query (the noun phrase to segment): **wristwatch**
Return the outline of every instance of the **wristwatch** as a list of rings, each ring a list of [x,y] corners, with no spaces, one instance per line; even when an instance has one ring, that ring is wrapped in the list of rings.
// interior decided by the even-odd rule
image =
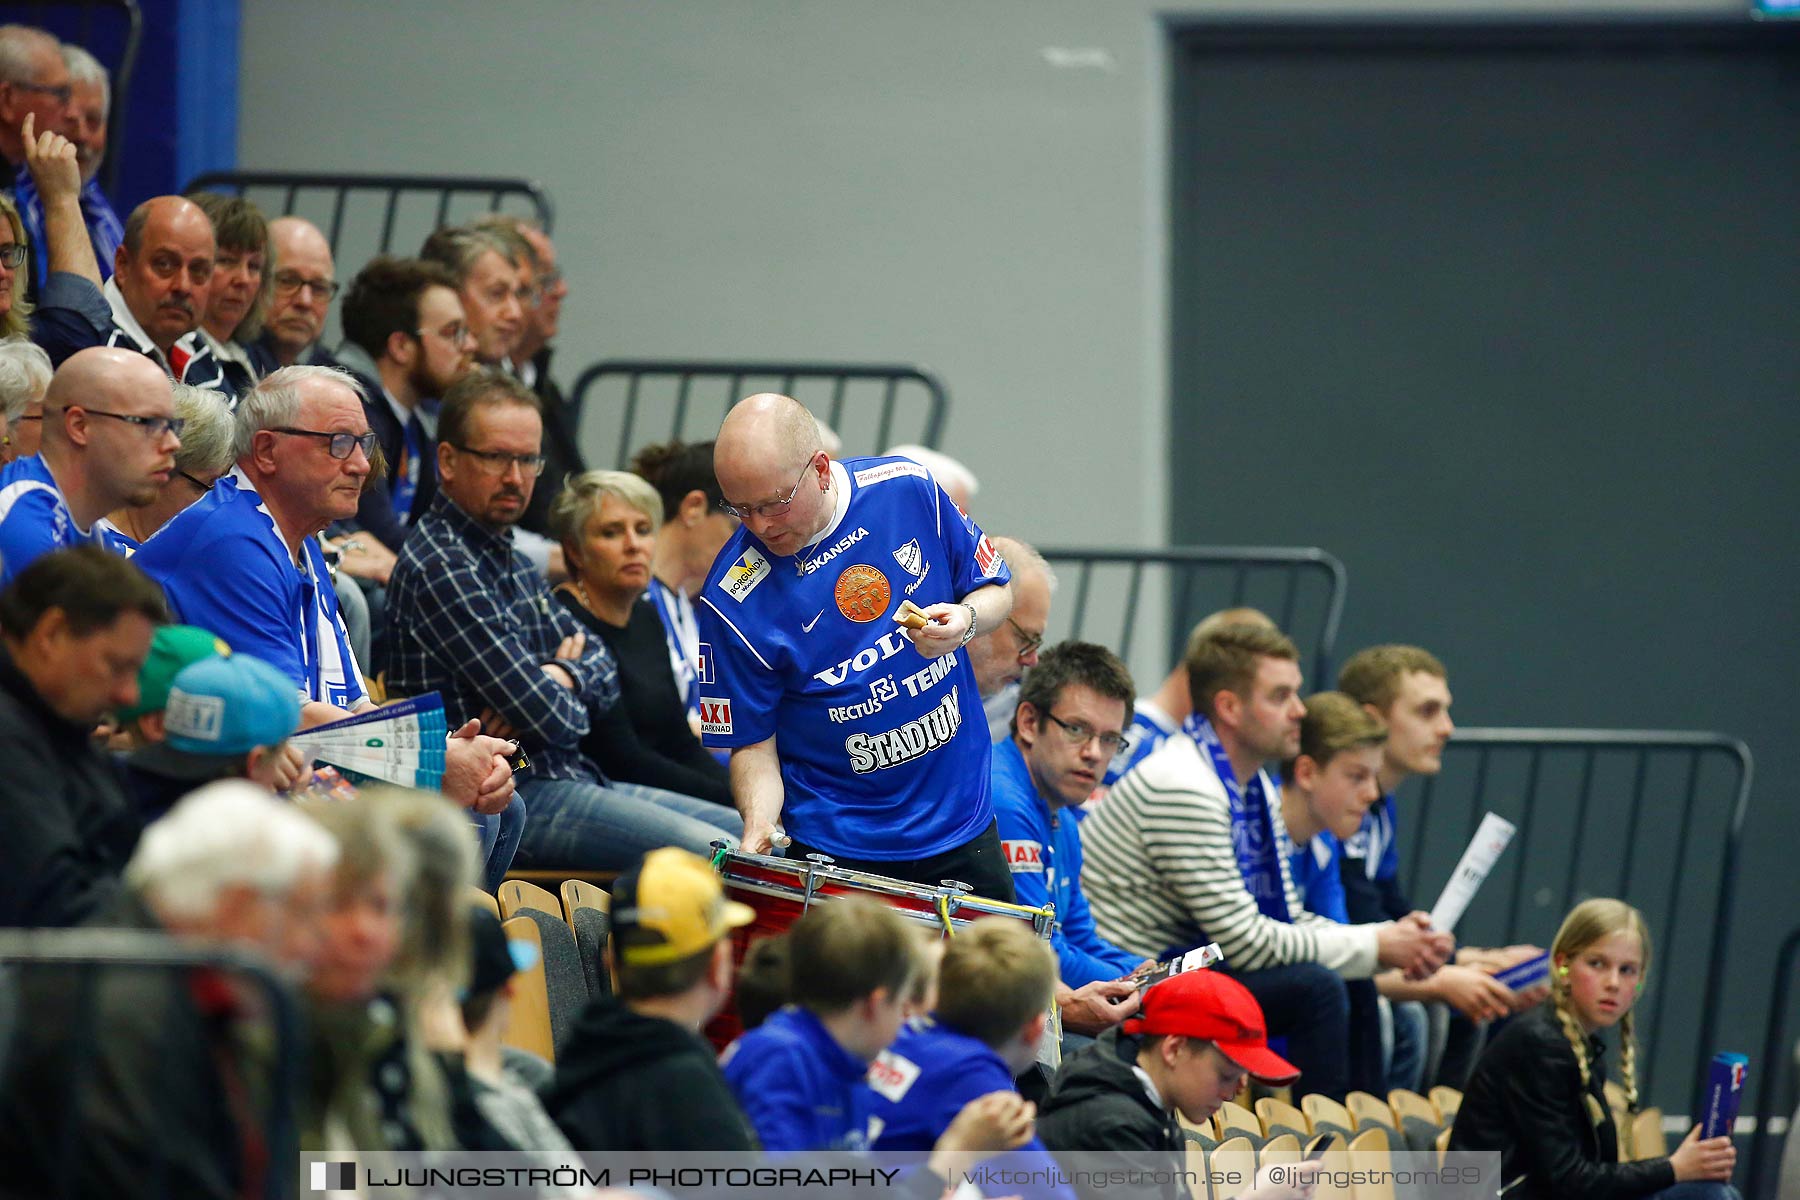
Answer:
[[[975,637],[977,632],[978,616],[977,611],[973,605],[964,602],[960,605],[967,610],[970,618],[969,625],[958,645],[965,646]]]

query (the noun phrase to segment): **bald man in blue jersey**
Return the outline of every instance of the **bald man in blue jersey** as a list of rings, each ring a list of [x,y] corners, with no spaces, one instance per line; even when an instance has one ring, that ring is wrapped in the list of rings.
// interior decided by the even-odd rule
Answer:
[[[736,404],[720,428],[714,469],[731,511],[744,523],[722,550],[696,600],[703,738],[709,746],[730,748],[732,793],[744,820],[743,849],[766,853],[784,828],[791,856],[823,851],[845,866],[929,884],[957,878],[985,897],[1013,899],[989,797],[989,740],[966,644],[976,634],[996,627],[1012,611],[1011,574],[990,540],[957,508],[924,467],[903,458],[833,460],[823,449],[813,416],[791,397],[759,393]],[[916,631],[897,624],[894,615],[908,599],[929,619]]]

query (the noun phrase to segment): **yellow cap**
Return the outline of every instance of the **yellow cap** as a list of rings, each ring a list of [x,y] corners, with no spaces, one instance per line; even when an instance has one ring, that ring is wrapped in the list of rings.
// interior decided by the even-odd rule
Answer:
[[[621,962],[631,965],[660,965],[685,959],[706,950],[733,929],[751,923],[757,914],[751,907],[725,898],[721,879],[702,858],[675,846],[650,851],[636,869],[620,877],[614,885],[611,918]]]

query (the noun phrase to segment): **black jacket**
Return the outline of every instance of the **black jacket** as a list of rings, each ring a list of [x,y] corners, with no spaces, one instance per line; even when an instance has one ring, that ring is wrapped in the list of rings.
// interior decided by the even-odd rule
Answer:
[[[1115,1026],[1065,1062],[1049,1099],[1040,1107],[1036,1125],[1039,1138],[1069,1172],[1102,1165],[1100,1160],[1086,1163],[1067,1152],[1124,1152],[1132,1155],[1132,1166],[1170,1171],[1181,1169],[1186,1148],[1176,1115],[1153,1102],[1133,1067],[1141,1047],[1141,1039],[1123,1035]],[[1187,1194],[1178,1174],[1171,1174],[1172,1182],[1161,1188],[1107,1190],[1096,1195],[1177,1200]],[[1086,1199],[1090,1193],[1078,1184],[1076,1191]],[[1119,1165],[1109,1157],[1105,1165]]]
[[[1674,1172],[1667,1158],[1618,1163],[1618,1136],[1603,1091],[1605,1072],[1600,1039],[1589,1038],[1590,1085],[1587,1092],[1603,1119],[1597,1125],[1583,1095],[1576,1056],[1549,1003],[1508,1023],[1485,1049],[1476,1064],[1455,1120],[1450,1143],[1451,1150],[1500,1151],[1504,1182],[1529,1177],[1509,1195],[1510,1200],[1622,1200],[1649,1195],[1674,1184]]]
[[[587,470],[578,442],[579,413],[571,407],[549,373],[553,348],[545,347],[531,360],[536,372],[533,388],[542,406],[543,437],[541,446],[546,462],[538,478],[531,500],[520,521],[522,528],[548,536],[548,516],[550,505],[561,491],[568,476]]]
[[[7,767],[0,775],[0,817],[7,834],[0,842],[0,926],[71,926],[88,918],[118,893],[120,876],[142,830],[111,759],[91,743],[90,729],[66,722],[47,705],[4,648],[0,648],[0,759]]]
[[[744,1151],[757,1149],[753,1132],[716,1063],[713,1051],[700,1037],[665,1019],[637,1014],[613,997],[598,997],[583,1011],[558,1057],[556,1075],[543,1094],[544,1108],[563,1130],[575,1151]]]

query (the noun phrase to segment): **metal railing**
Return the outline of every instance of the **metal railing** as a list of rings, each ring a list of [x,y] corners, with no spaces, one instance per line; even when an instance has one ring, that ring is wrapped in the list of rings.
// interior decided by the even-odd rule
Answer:
[[[740,398],[761,390],[794,396],[839,435],[845,457],[879,453],[900,441],[938,447],[950,402],[943,383],[922,367],[890,364],[656,360],[607,360],[591,365],[578,376],[569,394],[579,442],[588,461],[624,468],[635,451],[646,443],[670,440],[699,441],[712,440],[725,413]]]
[[[1038,548],[1057,571],[1059,584],[1051,615],[1049,643],[1073,636],[1108,646],[1129,662],[1146,585],[1163,589],[1170,598],[1167,662],[1172,665],[1181,659],[1189,631],[1201,619],[1219,609],[1246,606],[1259,608],[1296,641],[1309,668],[1310,690],[1331,686],[1331,658],[1341,622],[1347,586],[1347,572],[1341,560],[1319,548],[1176,546],[1157,549],[1125,549],[1094,547]],[[1155,681],[1140,681],[1140,692],[1153,690]]]
[[[1753,775],[1752,753],[1743,741],[1715,733],[1573,729],[1460,728],[1445,750],[1443,770],[1401,803],[1402,874],[1413,902],[1425,907],[1437,893],[1487,810],[1518,827],[1512,841],[1456,931],[1465,945],[1502,945],[1528,941],[1548,947],[1563,916],[1582,897],[1616,895],[1644,912],[1652,935],[1655,968],[1636,1010],[1636,1036],[1646,1050],[1639,1075],[1641,1093],[1667,1112],[1696,1112],[1711,1055],[1727,961],[1741,839]],[[1687,1062],[1694,1066],[1691,1092],[1668,1074]],[[1701,990],[1678,985],[1703,977]]]
[[[142,38],[142,15],[136,0],[18,0],[0,5],[0,19],[42,27],[62,40],[83,47],[107,68],[111,77],[111,103],[107,122],[108,154],[101,170],[102,187],[107,194],[116,196],[126,137],[126,124],[136,63]]]
[[[1761,1078],[1756,1089],[1755,1130],[1750,1139],[1747,1167],[1744,1177],[1746,1196],[1775,1198],[1778,1194],[1780,1161],[1783,1143],[1770,1128],[1773,1119],[1787,1120],[1794,1112],[1796,1085],[1792,1040],[1787,1033],[1787,1014],[1794,986],[1796,961],[1800,959],[1800,928],[1793,929],[1782,943],[1777,956],[1769,1002],[1765,1035],[1760,1055],[1752,1063],[1752,1070]],[[1789,1140],[1796,1135],[1790,1124],[1785,1133]],[[1765,1164],[1769,1173],[1765,1182]]]
[[[394,175],[335,172],[226,171],[202,174],[189,182],[183,192],[216,191],[248,196],[270,217],[293,214],[309,219],[324,232],[332,248],[340,280],[352,277],[356,266],[381,253],[415,254],[428,235],[440,226],[489,213],[508,211],[531,218],[548,233],[552,228],[555,208],[547,192],[535,181],[518,178],[441,175]]]
[[[95,1020],[109,972],[183,971],[212,967],[254,987],[267,1003],[257,1016],[273,1036],[267,1066],[267,1099],[260,1131],[266,1155],[263,1194],[270,1200],[284,1200],[294,1194],[299,1140],[294,1103],[301,1086],[302,1023],[294,996],[262,960],[230,949],[201,947],[140,929],[62,929],[0,930],[0,1080],[29,1088],[29,1103],[65,1123],[51,1133],[59,1146],[50,1161],[55,1177],[50,1195],[73,1194],[70,1171],[90,1136],[81,1127],[81,1087],[99,1082]],[[60,1038],[74,1068],[54,1079],[12,1079],[8,1060],[32,1038]],[[29,976],[35,971],[78,971],[77,981],[55,980],[55,1017],[62,1025],[48,1030],[36,1005],[51,999]],[[107,1130],[109,1139],[123,1133],[141,1135],[138,1146],[148,1153],[162,1145],[191,1146],[195,1130]],[[133,1194],[156,1197],[157,1164],[150,1161]],[[189,1081],[173,1075],[143,1082],[148,1088],[183,1087]],[[59,1108],[50,1099],[57,1094],[77,1099]],[[154,1063],[157,1051],[151,1049],[139,1061]]]

